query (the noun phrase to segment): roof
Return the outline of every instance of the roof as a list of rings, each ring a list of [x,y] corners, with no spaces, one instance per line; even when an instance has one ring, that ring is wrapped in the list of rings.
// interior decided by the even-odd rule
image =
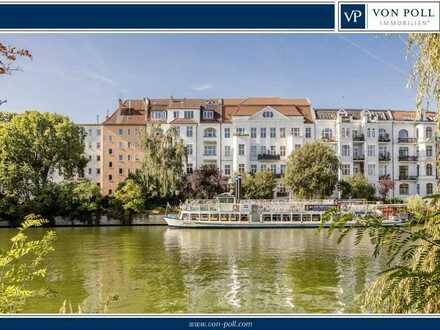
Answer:
[[[169,123],[172,124],[194,124],[198,123],[196,121],[192,119],[181,118],[177,118],[173,120]]]
[[[124,100],[126,101],[119,100],[119,104],[117,110],[109,117],[104,121],[103,125],[122,125],[120,124],[129,125],[143,125],[146,121],[145,117],[146,117],[147,99],[143,99],[141,100]]]

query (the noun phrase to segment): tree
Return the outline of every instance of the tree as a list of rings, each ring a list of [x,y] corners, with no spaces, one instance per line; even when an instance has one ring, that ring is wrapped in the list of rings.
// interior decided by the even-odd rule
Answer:
[[[334,150],[326,144],[319,141],[306,144],[293,152],[288,159],[286,171],[284,178],[284,185],[291,190],[296,197],[303,198],[311,198],[316,197],[323,198],[332,194],[336,185],[338,177],[339,160]]]
[[[343,191],[343,198],[364,199],[370,200],[374,200],[375,196],[375,189],[373,185],[369,184],[365,176],[358,174],[360,175],[355,175],[347,178],[343,181],[347,184],[343,185],[346,190],[347,191]],[[347,190],[347,186],[349,187]]]
[[[250,199],[269,199],[273,198],[274,191],[276,184],[273,174],[269,171],[258,171],[255,175],[247,174],[242,176],[242,194],[243,198]]]
[[[182,193],[186,198],[205,199],[210,199],[217,195],[226,191],[227,189],[227,179],[222,176],[220,172],[216,166],[204,165],[199,168],[195,170],[192,175],[188,175],[184,178],[182,188]]]
[[[0,42],[0,74],[10,74],[14,71],[16,71],[20,69],[14,64],[18,57],[26,57],[32,59],[32,56],[29,50],[25,49],[20,49],[13,46],[7,46]]]
[[[150,196],[163,198],[175,195],[182,183],[183,169],[182,163],[184,158],[185,152],[184,147],[177,135],[177,131],[174,127],[170,128],[165,132],[157,125],[147,125],[142,141],[144,156],[142,171],[142,180]]]
[[[383,200],[384,201],[385,201],[387,197],[389,192],[394,188],[394,181],[389,177],[391,176],[387,175],[385,176],[381,176],[379,179],[378,192],[381,196]]]
[[[423,201],[420,197],[410,198],[408,203],[409,219],[406,226],[383,226],[383,217],[373,215],[357,216],[350,214],[338,215],[335,209],[326,214],[323,221],[333,219],[330,234],[337,229],[340,234],[339,241],[343,240],[350,231],[355,231],[355,245],[360,244],[364,236],[368,237],[374,247],[373,258],[382,255],[386,258],[387,269],[381,273],[365,290],[361,296],[362,308],[364,312],[385,313],[440,313],[440,235],[439,226],[440,216],[438,211],[440,207],[440,194]],[[348,221],[356,221],[356,228],[341,228]]]
[[[50,252],[54,250],[52,244],[56,237],[55,233],[51,231],[46,232],[42,238],[38,240],[29,240],[26,233],[29,228],[41,226],[48,221],[34,215],[29,215],[25,219],[19,229],[19,233],[11,239],[11,247],[6,251],[0,251],[0,313],[14,313],[19,312],[25,303],[27,298],[35,295],[35,291],[31,288],[31,282],[38,278],[43,279],[46,275],[46,268],[43,264],[44,259]]]
[[[123,209],[123,216],[128,223],[131,223],[134,214],[141,213],[144,209],[144,200],[141,187],[132,179],[128,178],[122,182],[118,188],[115,192],[113,196],[113,208],[117,210]]]
[[[57,173],[67,179],[82,174],[87,161],[84,155],[84,140],[85,134],[82,128],[76,125],[66,117],[57,114],[28,111],[22,114],[14,116],[11,121],[0,125],[0,184],[2,192],[17,196],[21,199],[28,199],[35,198],[47,188],[52,173]]]

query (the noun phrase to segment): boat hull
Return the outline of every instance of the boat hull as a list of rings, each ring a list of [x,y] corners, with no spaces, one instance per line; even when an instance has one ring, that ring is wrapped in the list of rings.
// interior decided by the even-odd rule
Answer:
[[[317,228],[321,227],[321,224],[321,223],[316,221],[306,222],[243,222],[199,221],[184,221],[180,219],[172,217],[165,216],[164,219],[167,223],[169,227],[182,228],[218,228],[222,229],[229,228]],[[388,221],[383,223],[383,226],[400,226],[405,223],[402,221]],[[344,227],[354,227],[359,225],[354,222],[347,222]],[[331,224],[329,223],[322,224],[323,228],[329,228]]]

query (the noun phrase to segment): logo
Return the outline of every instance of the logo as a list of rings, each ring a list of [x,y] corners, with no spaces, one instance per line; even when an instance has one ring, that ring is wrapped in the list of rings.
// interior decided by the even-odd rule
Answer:
[[[340,17],[340,25],[341,29],[365,29],[365,4],[341,4]]]

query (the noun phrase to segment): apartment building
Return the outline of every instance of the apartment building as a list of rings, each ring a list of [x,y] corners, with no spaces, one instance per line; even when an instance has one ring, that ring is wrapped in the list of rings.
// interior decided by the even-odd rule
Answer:
[[[437,153],[435,139],[436,126],[434,113],[426,113],[417,117],[416,112],[368,109],[313,109],[310,100],[270,97],[253,97],[249,98],[202,99],[149,99],[120,101],[117,110],[101,124],[101,149],[94,150],[100,154],[100,181],[103,194],[112,193],[128,174],[141,167],[142,161],[141,134],[147,123],[158,123],[165,129],[175,127],[188,153],[183,167],[188,174],[205,164],[216,165],[226,177],[236,173],[255,172],[269,169],[278,178],[285,172],[287,158],[291,152],[308,142],[319,139],[330,145],[341,158],[340,178],[359,173],[364,174],[370,183],[377,186],[381,176],[388,175],[395,181],[395,187],[391,195],[395,197],[404,197],[416,194],[424,195],[432,193],[436,185],[436,174],[435,157]],[[284,194],[281,186],[277,193]]]
[[[82,126],[86,135],[85,138],[85,155],[88,160],[88,164],[84,170],[84,177],[95,183],[99,185],[101,184],[101,152],[102,128],[100,124],[84,124],[80,126]]]

